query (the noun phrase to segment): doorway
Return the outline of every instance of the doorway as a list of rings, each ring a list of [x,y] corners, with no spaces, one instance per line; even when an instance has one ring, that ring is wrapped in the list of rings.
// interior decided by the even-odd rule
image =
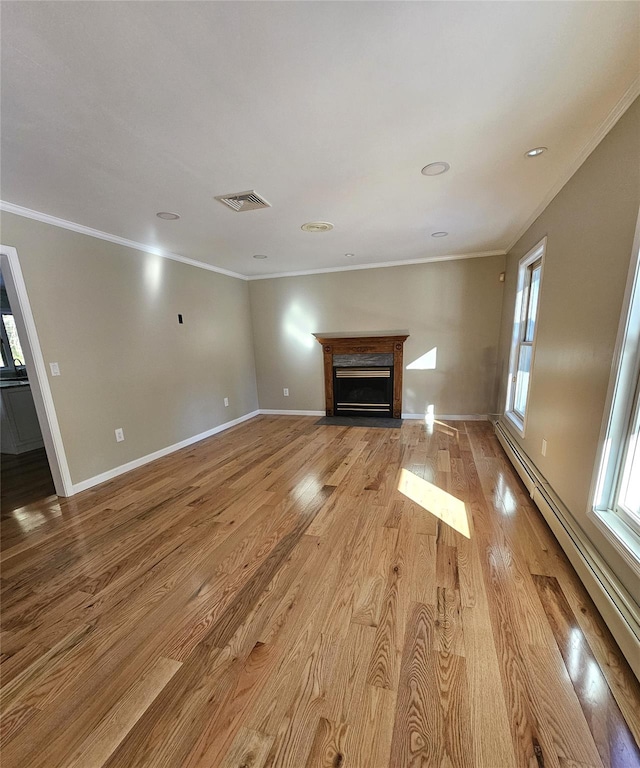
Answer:
[[[69,472],[44,361],[17,252],[13,247],[0,245],[0,264],[2,308],[2,319],[0,335],[2,342],[2,365],[0,369],[0,394],[3,398],[1,459],[0,466],[2,485],[2,513],[15,515],[26,505],[58,505],[56,496],[71,496],[74,491]],[[22,519],[22,526],[29,525],[29,521]]]
[[[25,522],[29,528],[29,507],[38,507],[40,502],[47,504],[55,497],[55,488],[45,449],[43,437],[33,397],[22,344],[13,309],[6,288],[4,273],[0,267],[0,486],[0,515],[3,531],[3,542],[15,539],[11,529],[15,527],[24,528]],[[41,513],[34,510],[39,518]]]

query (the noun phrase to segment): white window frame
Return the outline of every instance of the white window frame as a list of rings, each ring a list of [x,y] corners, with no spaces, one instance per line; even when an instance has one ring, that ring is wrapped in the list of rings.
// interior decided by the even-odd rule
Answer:
[[[630,417],[625,435],[622,458],[615,495],[615,511],[635,533],[640,538],[640,509],[636,510],[629,505],[625,491],[631,483],[633,470],[637,471],[637,477],[640,477],[640,359],[636,369],[635,383],[636,384],[632,400],[633,404]]]
[[[525,436],[528,409],[535,358],[536,343],[538,334],[540,302],[542,291],[547,240],[546,236],[538,243],[520,260],[518,268],[518,277],[512,334],[509,369],[506,392],[505,415],[511,422],[520,436]],[[525,315],[528,307],[528,280],[530,272],[529,268],[539,260],[541,264],[541,269],[536,320],[533,339],[531,343],[531,362],[524,413],[522,417],[514,408],[516,390],[515,386],[518,369],[518,364],[521,345],[525,343],[523,337],[525,329],[526,319]]]
[[[639,212],[632,255],[614,355],[590,498],[588,513],[608,539],[636,573],[640,576],[640,527],[637,520],[618,502],[634,424],[640,404],[640,210]]]

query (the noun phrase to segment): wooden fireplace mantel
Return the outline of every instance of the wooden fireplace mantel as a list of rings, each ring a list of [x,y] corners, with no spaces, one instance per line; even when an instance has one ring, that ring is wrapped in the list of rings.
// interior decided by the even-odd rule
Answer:
[[[393,418],[401,418],[402,408],[403,350],[403,345],[409,334],[393,335],[348,336],[325,334],[313,334],[323,348],[326,416],[332,416],[334,412],[333,373],[333,354],[366,354],[393,353],[393,369],[394,373],[393,382]]]

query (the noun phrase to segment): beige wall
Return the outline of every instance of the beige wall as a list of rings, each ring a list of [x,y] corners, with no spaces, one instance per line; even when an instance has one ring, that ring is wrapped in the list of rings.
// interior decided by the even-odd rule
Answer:
[[[494,400],[495,368],[503,287],[498,275],[504,268],[504,257],[487,257],[454,261],[254,281],[250,283],[258,387],[260,407],[267,409],[324,410],[322,349],[311,334],[315,332],[361,332],[404,331],[411,334],[405,345],[405,366],[436,347],[436,370],[404,370],[403,413],[424,414],[427,406],[433,404],[437,415],[486,414]],[[290,397],[283,397],[283,387],[289,387]]]
[[[525,437],[514,436],[557,493],[581,527],[630,591],[639,598],[637,581],[587,516],[587,504],[631,253],[640,200],[640,100],[637,100],[511,251],[508,258],[499,361],[499,408],[503,411],[519,259],[544,237],[548,237],[540,302],[539,321]],[[548,440],[547,456],[541,456],[541,439]]]
[[[74,484],[210,429],[257,409],[257,400],[247,282],[3,212],[1,219],[0,243],[17,248],[45,362],[58,361],[62,376],[49,378],[72,480]],[[126,441],[116,444],[114,430],[123,427]],[[184,324],[179,326],[176,314],[183,313]],[[224,408],[223,397],[230,397],[230,407]]]

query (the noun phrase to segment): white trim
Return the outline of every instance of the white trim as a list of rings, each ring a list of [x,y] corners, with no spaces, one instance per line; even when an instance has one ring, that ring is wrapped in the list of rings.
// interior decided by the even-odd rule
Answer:
[[[249,281],[357,270],[382,268],[454,260],[477,258],[507,254],[516,244],[612,128],[640,93],[640,78],[636,78],[604,120],[591,138],[581,149],[576,158],[544,197],[542,201],[519,231],[507,248],[483,252],[474,252],[391,262],[371,263],[359,265],[287,272],[249,276],[163,250],[155,247],[98,230],[9,202],[0,200],[0,209],[21,216],[152,254],[239,279]]]
[[[277,415],[300,416],[326,416],[325,410],[294,410],[272,409],[259,409],[260,415]],[[462,414],[452,415],[439,414],[434,417],[435,420],[468,421],[487,421],[489,416],[481,414],[470,414],[466,415]],[[423,413],[419,414],[415,413],[402,413],[401,418],[412,420],[424,420],[427,416]]]
[[[78,493],[142,466],[219,433],[259,415],[259,411],[255,410],[238,418],[222,424],[208,430],[185,439],[179,442],[114,468],[98,475],[72,485],[72,494]]]
[[[625,522],[622,517],[610,510],[600,511],[591,509],[589,514],[601,532],[613,546],[636,576],[640,579],[640,561],[635,555],[633,550],[639,546],[638,536]]]
[[[267,416],[326,416],[325,411],[287,411],[275,408],[260,408],[259,414]],[[459,413],[454,415],[448,414],[438,414],[434,419],[443,421],[487,421],[489,417],[485,414],[471,413]],[[406,419],[421,419],[423,422],[427,415],[423,413],[403,413],[401,418]]]
[[[521,437],[525,437],[524,428],[524,422],[517,413],[511,410],[505,410],[504,416],[510,420],[514,428]],[[511,380],[513,375],[510,371],[508,385]]]
[[[505,416],[510,420],[520,436],[525,437],[528,408],[531,392],[539,326],[540,310],[546,255],[547,237],[546,235],[519,260],[517,277],[516,294],[514,309],[505,406]],[[521,328],[523,309],[521,302],[528,267],[539,260],[541,264],[538,304],[536,311],[537,316],[534,331],[534,335],[531,345],[531,359],[526,399],[523,418],[513,410],[513,401],[515,397],[515,389],[513,380],[517,373],[519,361],[519,352],[521,341]]]
[[[246,281],[248,276],[192,259],[152,246],[98,230],[76,223],[30,209],[5,201],[0,200],[0,210],[85,235],[172,260]]]
[[[507,251],[503,250],[493,250],[484,252],[474,252],[421,258],[415,259],[353,265],[305,270],[259,275],[248,276],[248,281],[272,279],[330,273],[383,268],[431,263],[506,255]]]
[[[572,515],[515,440],[502,422],[496,422],[495,427],[496,435],[511,462],[523,481],[532,499],[542,514],[575,569],[636,675],[640,678],[640,608],[605,562],[585,533],[573,519]]]
[[[602,122],[592,137],[586,142],[573,161],[546,194],[539,205],[518,232],[506,250],[511,251],[521,238],[544,211],[550,203],[574,175],[580,167],[640,94],[640,77],[634,80],[617,103]]]
[[[31,209],[6,201],[0,200],[0,210],[61,228],[172,260],[246,281],[260,280],[348,271],[393,267],[419,264],[506,255],[507,251],[497,250],[429,257],[415,259],[324,268],[259,275],[246,275],[222,268],[136,241],[131,240]]]
[[[277,415],[300,416],[325,416],[325,410],[295,410],[273,409],[260,409],[258,414],[265,415]]]
[[[622,585],[583,532],[566,517],[558,513],[544,496],[540,489],[536,488],[533,494],[532,499],[543,515],[600,612],[635,674],[640,678],[640,644],[638,632],[639,620],[638,606],[634,603]]]
[[[36,327],[17,251],[14,247],[0,245],[2,267],[6,286],[24,353],[27,372],[56,492],[60,496],[69,496],[73,494],[72,483],[45,363],[40,345]]]
[[[408,265],[505,255],[508,251],[498,250],[447,255],[436,257],[427,257],[416,259],[325,268],[249,276],[176,254],[157,247],[128,239],[31,209],[6,201],[0,200],[0,210],[61,228],[172,260],[246,281],[273,279],[277,278],[369,269],[383,268]]]
[[[451,421],[484,421],[488,420],[488,414],[459,414],[455,415],[437,414],[433,416],[433,421],[440,421],[444,420]],[[402,413],[402,419],[415,420],[424,420],[428,417],[426,414],[408,413]],[[428,416],[429,420],[432,419],[431,415]]]
[[[637,541],[637,536],[616,514],[608,510],[596,509],[597,497],[603,495],[600,486],[611,485],[614,467],[606,467],[609,456],[605,456],[605,447],[608,442],[614,415],[614,400],[618,394],[620,385],[620,371],[624,353],[628,340],[628,331],[634,296],[634,291],[638,289],[636,281],[637,273],[640,268],[640,209],[639,211],[636,226],[624,297],[622,304],[615,346],[611,364],[608,386],[588,500],[587,513],[610,543],[636,573],[640,575],[640,562],[634,551]],[[615,519],[614,525],[609,524]]]

